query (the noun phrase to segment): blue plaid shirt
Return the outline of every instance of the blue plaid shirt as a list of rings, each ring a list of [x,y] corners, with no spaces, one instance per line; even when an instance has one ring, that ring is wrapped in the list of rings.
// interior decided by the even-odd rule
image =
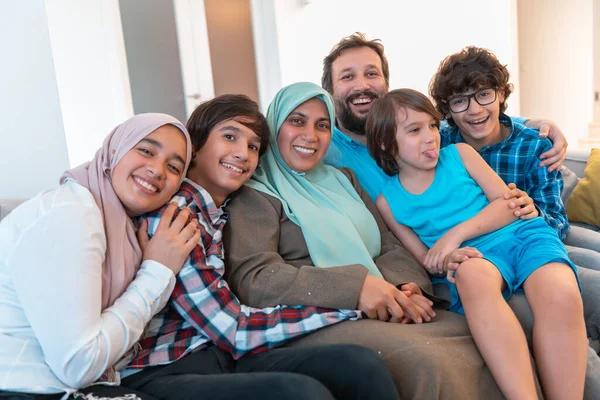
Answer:
[[[552,147],[552,142],[548,139],[540,138],[538,131],[515,122],[505,115],[501,115],[500,122],[510,128],[510,136],[501,142],[483,148],[478,152],[482,157],[502,179],[506,183],[515,183],[518,188],[526,192],[533,200],[541,216],[557,233],[560,238],[564,239],[569,230],[569,225],[561,195],[563,187],[563,178],[560,171],[549,172],[547,167],[540,167],[540,155]],[[457,128],[446,125],[440,129],[442,147],[452,144],[465,142]]]

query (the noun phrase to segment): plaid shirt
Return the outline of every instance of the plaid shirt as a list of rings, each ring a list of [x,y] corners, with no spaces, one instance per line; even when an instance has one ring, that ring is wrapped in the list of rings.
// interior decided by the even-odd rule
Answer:
[[[552,147],[551,140],[540,138],[538,131],[515,122],[505,115],[501,115],[500,122],[510,128],[511,134],[503,141],[483,148],[478,152],[482,157],[502,179],[506,183],[515,183],[518,188],[526,192],[533,200],[541,216],[557,233],[560,238],[564,239],[569,230],[569,225],[561,195],[563,187],[563,179],[560,171],[549,172],[547,167],[539,167],[540,155]],[[465,142],[457,128],[444,124],[440,130],[442,147],[451,144]]]
[[[229,288],[223,277],[224,273],[222,231],[228,216],[221,208],[217,208],[209,194],[201,187],[186,179],[173,200],[181,207],[188,206],[200,223],[201,239],[186,261],[176,279],[176,284],[168,305],[151,320],[135,355],[127,368],[138,369],[150,366],[170,363],[211,343],[228,352],[236,359],[246,354],[255,354],[275,347],[297,337],[345,320],[354,320],[361,317],[360,311],[326,309],[304,306],[280,306],[258,309],[242,305]],[[166,206],[143,217],[148,219],[150,237],[155,231]]]

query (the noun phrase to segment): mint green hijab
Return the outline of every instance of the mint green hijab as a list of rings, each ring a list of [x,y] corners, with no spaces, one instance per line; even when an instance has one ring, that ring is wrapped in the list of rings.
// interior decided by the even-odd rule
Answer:
[[[323,101],[328,109],[331,126],[335,123],[334,105],[331,96],[320,87],[312,83],[300,82],[285,87],[278,92],[267,111],[267,119],[270,130],[270,145],[260,161],[260,165],[247,185],[280,200],[289,219],[298,225],[302,230],[311,258],[316,266],[322,268],[354,264],[363,264],[371,275],[383,277],[372,259],[380,255],[381,245],[380,233],[375,220],[346,176],[340,171],[321,162],[315,168],[305,173],[296,173],[283,160],[280,153],[277,140],[280,128],[291,112],[301,104],[315,97]]]

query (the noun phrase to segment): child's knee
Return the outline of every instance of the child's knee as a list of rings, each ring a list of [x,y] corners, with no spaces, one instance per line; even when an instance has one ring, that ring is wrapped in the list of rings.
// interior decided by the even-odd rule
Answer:
[[[475,259],[471,259],[462,263],[457,270],[455,276],[457,288],[462,298],[471,294],[479,296],[484,293],[496,290],[500,293],[502,282],[502,278],[498,270],[490,263]]]
[[[577,287],[569,283],[559,283],[548,289],[549,293],[548,300],[548,306],[553,313],[564,316],[571,316],[583,318],[583,305],[581,295]]]
[[[539,316],[546,315],[552,318],[560,318],[564,320],[566,318],[583,318],[583,304],[581,295],[576,280],[567,279],[563,279],[557,280],[556,279],[549,281],[547,286],[540,288],[531,293],[527,293],[527,297],[531,299],[530,303],[537,303],[539,310],[536,311],[534,306],[534,314]]]

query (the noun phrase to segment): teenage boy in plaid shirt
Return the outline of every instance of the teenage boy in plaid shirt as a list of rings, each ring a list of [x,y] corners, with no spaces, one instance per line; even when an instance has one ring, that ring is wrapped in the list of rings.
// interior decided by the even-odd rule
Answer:
[[[591,243],[592,247],[600,248],[600,233],[576,227],[570,228],[561,196],[563,185],[562,172],[539,166],[540,155],[552,147],[552,143],[547,139],[540,138],[537,131],[513,121],[504,114],[507,108],[506,101],[512,91],[508,71],[489,50],[470,46],[444,59],[430,84],[430,93],[438,109],[446,118],[448,124],[441,129],[442,147],[448,144],[466,142],[476,149],[505,182],[514,184],[528,195],[527,200],[529,204],[516,211],[524,220],[540,216],[554,229],[559,237],[564,240],[571,260],[581,267],[600,270],[600,253],[591,249],[581,248]],[[585,241],[578,240],[579,235],[584,235]]]
[[[257,309],[241,305],[224,280],[222,231],[228,216],[222,209],[231,193],[241,187],[251,176],[256,168],[259,156],[267,149],[269,134],[267,124],[256,103],[242,95],[224,95],[202,104],[195,110],[187,124],[194,149],[193,157],[187,177],[173,200],[182,210],[198,220],[202,238],[179,273],[169,304],[153,318],[124,371],[122,385],[161,398],[181,398],[205,395],[213,398],[258,398],[303,399],[315,398],[396,399],[397,393],[392,378],[381,358],[366,348],[348,345],[321,346],[312,348],[284,348],[264,352],[299,336],[341,321],[360,318],[360,312],[352,310],[334,310],[302,306],[280,306],[264,309]],[[150,236],[155,232],[166,206],[142,218],[141,229],[147,228]],[[247,372],[261,373],[248,376]]]

